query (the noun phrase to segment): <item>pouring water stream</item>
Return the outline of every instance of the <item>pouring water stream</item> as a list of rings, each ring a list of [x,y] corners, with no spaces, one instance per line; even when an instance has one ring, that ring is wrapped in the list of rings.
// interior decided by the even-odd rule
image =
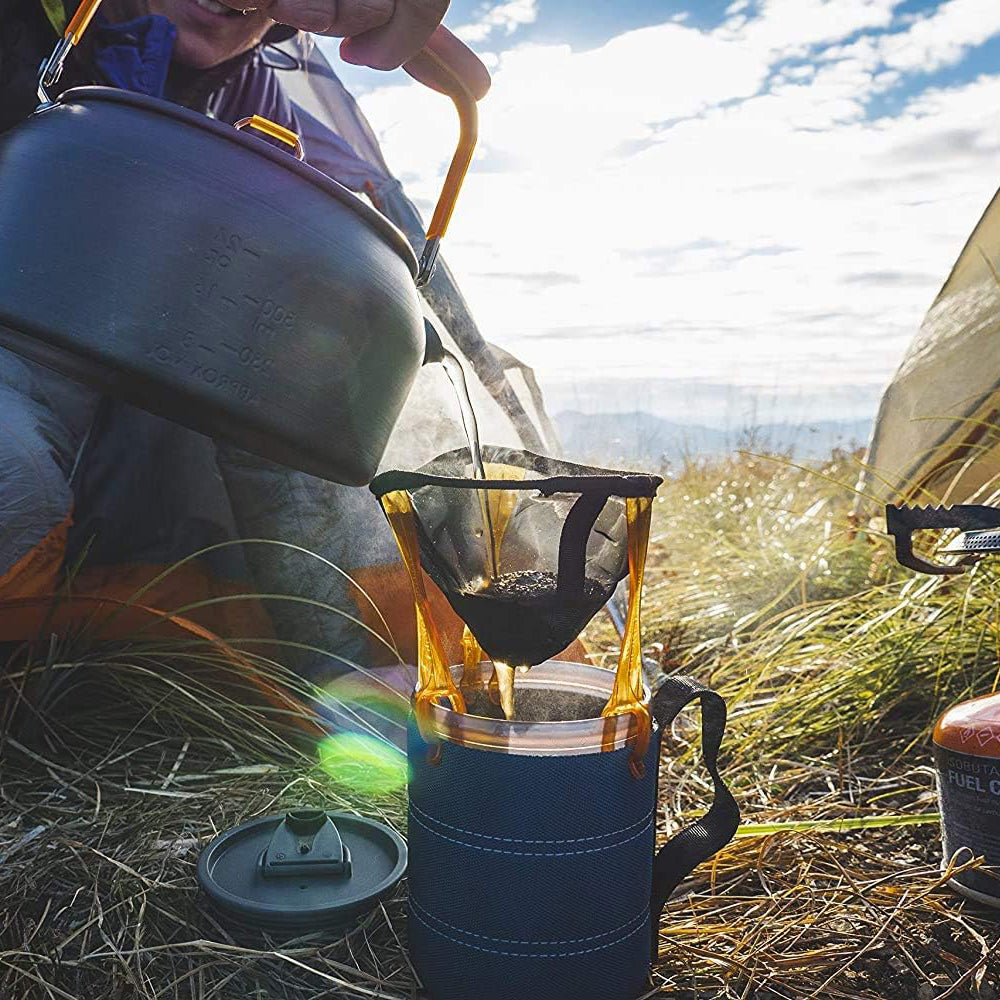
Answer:
[[[473,470],[473,478],[486,480],[486,476],[476,418],[463,368],[457,357],[445,348],[430,323],[425,321],[427,344],[425,361],[441,363],[453,387],[459,404],[463,426],[467,439]],[[494,676],[490,684],[490,693],[499,699],[505,715],[509,720],[514,714],[514,668],[504,663],[494,661]],[[498,577],[498,559],[494,529],[486,493],[481,489],[478,493],[483,523],[483,532],[489,578],[485,581],[487,586]]]
[[[453,386],[460,406],[462,421],[469,447],[475,479],[486,479],[485,467],[483,462],[476,418],[471,402],[463,369],[457,358],[447,350],[443,350],[440,362]],[[489,579],[495,579],[498,574],[497,556],[492,521],[485,491],[479,491],[479,500],[482,513]]]

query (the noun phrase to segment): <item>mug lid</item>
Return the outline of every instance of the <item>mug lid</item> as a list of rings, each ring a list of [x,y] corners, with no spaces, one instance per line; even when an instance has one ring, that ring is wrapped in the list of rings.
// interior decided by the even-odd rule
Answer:
[[[407,847],[402,837],[388,826],[368,818],[304,807],[248,821],[216,837],[200,854],[197,871],[198,883],[218,910],[239,925],[275,932],[299,932],[346,927],[374,908],[378,900],[394,889],[406,871]]]

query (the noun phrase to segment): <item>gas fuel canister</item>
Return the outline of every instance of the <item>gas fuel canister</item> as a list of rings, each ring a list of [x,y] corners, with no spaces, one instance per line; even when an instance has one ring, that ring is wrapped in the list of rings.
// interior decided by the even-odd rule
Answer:
[[[1000,907],[1000,694],[992,694],[956,705],[942,715],[935,728],[933,739],[941,812],[942,841],[945,865],[963,847],[984,858],[984,865],[958,873],[951,881],[952,887],[964,895],[986,905]]]

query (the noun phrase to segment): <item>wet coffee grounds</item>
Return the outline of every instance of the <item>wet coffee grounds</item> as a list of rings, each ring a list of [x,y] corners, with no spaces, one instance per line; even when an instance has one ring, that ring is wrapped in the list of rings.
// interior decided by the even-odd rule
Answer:
[[[501,575],[476,591],[451,592],[447,595],[455,611],[469,626],[482,648],[491,659],[515,666],[532,666],[540,663],[567,648],[606,601],[606,590],[593,580],[585,578],[582,588],[558,588],[556,574],[545,571],[523,571]]]

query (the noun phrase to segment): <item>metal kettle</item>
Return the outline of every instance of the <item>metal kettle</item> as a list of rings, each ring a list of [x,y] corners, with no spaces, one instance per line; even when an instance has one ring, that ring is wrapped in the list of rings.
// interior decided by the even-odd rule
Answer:
[[[404,235],[366,202],[304,162],[298,136],[279,124],[254,116],[232,127],[163,100],[103,87],[74,88],[52,101],[47,93],[101,1],[84,0],[40,74],[40,106],[30,118],[0,136],[0,346],[157,414],[285,465],[334,481],[360,486],[371,480],[428,347],[418,287],[429,279],[477,139],[477,100],[456,70],[428,48],[419,53],[423,81],[450,96],[459,112],[462,132],[418,262]],[[262,131],[285,147],[281,149],[252,133]]]

